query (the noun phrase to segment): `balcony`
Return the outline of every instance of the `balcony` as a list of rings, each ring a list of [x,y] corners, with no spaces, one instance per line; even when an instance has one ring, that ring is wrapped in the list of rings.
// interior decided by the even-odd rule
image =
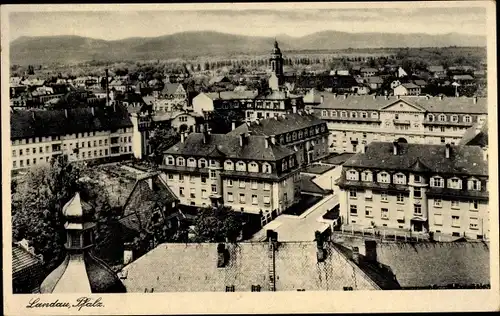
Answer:
[[[394,119],[393,122],[393,124],[398,125],[411,125],[411,124],[410,120],[406,120]]]

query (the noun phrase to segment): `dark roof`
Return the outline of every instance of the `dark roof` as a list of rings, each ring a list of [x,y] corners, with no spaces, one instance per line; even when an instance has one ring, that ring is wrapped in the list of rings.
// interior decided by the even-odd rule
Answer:
[[[283,79],[286,83],[294,84],[296,88],[308,89],[317,88],[337,88],[335,89],[344,88],[350,88],[356,85],[356,80],[352,76],[346,75],[292,75],[288,76],[284,76]]]
[[[353,153],[343,153],[329,157],[325,159],[324,160],[325,163],[336,165],[340,165],[344,163],[353,156],[356,155]]]
[[[240,137],[238,136],[223,134],[213,134],[207,135],[207,142],[203,143],[204,133],[191,133],[186,138],[184,143],[179,142],[164,152],[166,154],[189,156],[194,156],[215,157],[220,158],[224,157],[231,158],[237,158],[247,160],[257,160],[276,161],[288,156],[294,155],[293,151],[283,146],[271,144],[270,140],[268,148],[265,147],[265,136],[246,135],[244,146],[240,146]]]
[[[286,114],[273,118],[262,119],[257,122],[245,123],[239,126],[234,130],[227,134],[236,136],[242,133],[250,132],[254,135],[259,135],[266,136],[277,135],[293,131],[295,131],[326,123],[326,122],[310,114],[302,113],[303,114],[295,113]]]
[[[110,130],[127,127],[133,127],[127,111],[122,107],[116,104],[116,112],[111,108],[94,108],[94,114],[92,114],[92,108],[79,108],[67,109],[67,117],[64,110],[15,110],[10,113],[11,130],[11,139],[18,139],[34,137],[64,135],[85,132]]]
[[[166,95],[171,95],[175,94],[179,86],[179,85],[183,85],[179,83],[165,83],[165,84],[162,91],[161,90],[161,94]]]
[[[408,89],[413,89],[420,88],[420,86],[413,83],[404,83],[400,85]]]
[[[378,76],[374,76],[372,77],[367,77],[366,79],[367,83],[372,84],[382,84],[384,82],[382,78]]]
[[[138,232],[140,232],[145,229],[153,214],[156,205],[169,207],[170,209],[173,202],[177,202],[178,198],[161,178],[157,173],[152,175],[148,175],[138,180],[137,181],[124,206],[124,211],[123,216],[120,220],[120,223],[129,229]]]
[[[322,195],[327,194],[327,191],[323,190],[323,189],[311,180],[315,178],[315,176],[313,176],[301,174],[300,177],[300,188],[301,192],[317,194],[321,194]]]
[[[468,129],[465,133],[460,141],[459,145],[468,145],[484,147],[488,146],[488,125],[486,121],[481,127],[478,122],[473,126]]]
[[[376,250],[377,261],[390,267],[402,288],[410,288],[427,287],[431,285],[444,286],[453,284],[464,285],[471,285],[476,283],[483,284],[490,284],[489,249],[488,243],[482,242],[436,242],[414,243],[393,242],[389,243],[378,243]]]
[[[336,167],[329,164],[328,165],[324,164],[311,164],[301,170],[301,172],[308,173],[316,174],[320,175]]]
[[[12,270],[13,278],[19,277],[24,272],[30,273],[30,269],[37,269],[41,271],[41,262],[36,256],[29,252],[21,246],[13,242],[12,247]]]
[[[186,244],[172,243],[162,244],[125,267],[121,274],[127,277],[123,280],[128,292],[141,292],[147,291],[162,292],[225,291],[227,286],[234,286],[234,291],[250,291],[252,286],[260,286],[262,291],[269,291],[269,247],[267,242],[244,242],[235,244],[225,244],[227,262],[224,267],[217,268],[218,255],[216,243],[192,243]],[[378,289],[377,285],[367,277],[365,273],[351,261],[336,249],[332,242],[324,242],[325,258],[324,262],[318,262],[316,257],[317,247],[316,242],[280,242],[275,253],[275,283],[277,291],[295,291],[299,289],[312,290],[341,290],[345,287],[351,287],[355,289]]]
[[[444,70],[443,66],[439,65],[435,66],[429,66],[428,69],[430,72],[440,72],[444,71]]]
[[[364,72],[378,72],[378,69],[372,68],[361,68],[361,70],[359,71]]]
[[[351,167],[372,168],[392,170],[406,170],[410,171],[418,160],[428,169],[435,173],[477,175],[488,176],[488,163],[484,160],[483,151],[480,147],[474,146],[451,146],[451,158],[446,158],[444,145],[418,144],[399,143],[398,146],[399,155],[393,155],[393,143],[385,142],[371,142],[366,149],[366,153],[358,153],[345,162],[344,167]]]

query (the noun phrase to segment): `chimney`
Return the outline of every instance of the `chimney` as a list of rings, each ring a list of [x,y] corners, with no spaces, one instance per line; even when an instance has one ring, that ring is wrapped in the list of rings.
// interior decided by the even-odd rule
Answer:
[[[185,134],[183,131],[181,134],[180,132],[181,139],[181,143],[185,143]]]
[[[474,97],[473,99],[473,103],[476,104],[477,104],[477,97]]]
[[[251,122],[248,120],[247,119],[246,124],[249,128],[251,126]]]
[[[151,190],[153,190],[153,177],[151,176],[146,179],[148,185]]]
[[[451,146],[448,142],[446,145],[445,152],[445,156],[448,160],[450,158],[451,154]]]
[[[245,133],[241,133],[239,136],[240,147],[243,147],[244,146],[245,138]]]
[[[208,135],[209,137],[208,132],[209,131],[205,131],[202,133],[203,137],[203,142],[205,145],[208,141]]]
[[[205,124],[200,124],[199,130],[200,128],[200,133],[203,133],[205,130]]]
[[[376,100],[376,94],[374,94],[373,97],[374,100]]]
[[[271,135],[270,137],[271,141],[272,144],[276,144],[276,136],[275,135]]]
[[[366,146],[367,148],[366,144],[362,144],[361,149],[361,153],[366,153]]]
[[[388,100],[388,95],[385,95],[385,100]]]
[[[323,102],[324,104],[324,95],[321,95],[320,100],[321,105]]]
[[[336,100],[337,96],[337,93],[334,93],[334,97]]]
[[[440,95],[439,98],[441,100],[443,100],[443,95]]]
[[[221,99],[221,93],[222,92],[218,91],[218,98]]]
[[[264,140],[265,138],[265,148],[269,148],[269,143],[270,141],[269,136],[265,136]]]
[[[319,231],[315,231],[315,239],[317,247],[317,260],[318,262],[322,262],[324,261],[326,256],[326,252],[324,248],[323,237]]]
[[[353,247],[352,250],[352,260],[357,264],[359,264],[359,248],[357,247]]]
[[[109,88],[108,69],[105,69],[105,83],[106,99],[106,106],[109,106]]]
[[[32,113],[32,120],[35,120],[35,112],[34,111],[30,112]]]
[[[484,146],[482,149],[483,153],[483,160],[487,162],[488,160],[488,146]]]
[[[268,241],[277,242],[278,240],[278,234],[274,230],[268,229],[266,232],[266,240]]]
[[[376,252],[377,242],[374,240],[365,240],[365,258],[370,262],[377,262],[377,250]]]
[[[347,97],[347,93],[344,94],[344,99],[348,98]]]
[[[65,117],[68,118],[68,110],[67,109],[63,110],[65,111]]]
[[[398,155],[398,148],[399,150],[398,146],[398,142],[396,141],[395,141],[393,143],[393,153],[394,155]]]
[[[91,107],[92,116],[95,116],[95,108],[93,107]]]
[[[232,121],[232,129],[230,130],[235,130],[236,128],[236,122],[234,121]]]
[[[218,268],[222,268],[226,266],[228,258],[228,252],[226,249],[224,244],[223,243],[219,243],[217,246],[217,266]]]
[[[297,107],[296,106],[292,106],[292,111],[293,113],[297,113]]]
[[[397,97],[398,101],[400,99],[400,95],[398,93]]]
[[[207,127],[206,130],[208,135],[211,135],[211,129],[212,131],[211,127]]]
[[[132,243],[124,243],[123,263],[125,265],[126,265],[132,262],[134,258],[133,257],[133,247]]]

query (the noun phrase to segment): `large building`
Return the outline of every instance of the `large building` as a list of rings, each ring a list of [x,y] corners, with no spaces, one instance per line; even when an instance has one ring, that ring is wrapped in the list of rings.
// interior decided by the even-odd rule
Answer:
[[[120,106],[105,108],[79,108],[59,110],[13,110],[10,116],[11,130],[12,170],[18,170],[48,162],[52,156],[62,154],[67,155],[70,161],[84,161],[100,159],[114,159],[131,158],[133,154],[133,148],[134,125],[127,111]]]
[[[181,204],[200,206],[205,206],[223,204],[239,211],[257,214],[262,213],[263,221],[271,220],[298,201],[300,197],[299,176],[298,164],[295,152],[282,145],[275,143],[267,136],[252,135],[244,132],[239,135],[211,134],[207,128],[201,133],[192,133],[187,136],[181,135],[181,141],[164,152],[164,163],[161,167],[164,179],[179,199]]]
[[[466,130],[476,123],[486,122],[487,116],[487,102],[485,98],[469,98],[463,97],[453,98],[431,97],[393,97],[340,95],[314,92],[304,97],[307,107],[311,109],[317,117],[328,122],[330,151],[339,153],[344,152],[357,152],[361,150],[362,145],[375,141],[392,141],[397,138],[404,142],[422,144],[458,144]]]
[[[285,114],[271,118],[246,123],[234,128],[228,135],[238,136],[242,133],[251,133],[252,135],[267,136],[271,137],[271,142],[283,145],[297,153],[297,160],[299,165],[305,165],[324,157],[329,154],[328,147],[328,132],[326,122],[302,111],[297,113]]]
[[[415,232],[431,232],[462,237],[482,239],[489,237],[488,172],[487,149],[476,146],[467,146],[412,144],[396,142],[373,142],[365,148],[365,152],[358,153],[344,163],[341,177],[338,184],[341,189],[340,196],[340,212],[343,224],[359,228],[373,227],[399,229]]]

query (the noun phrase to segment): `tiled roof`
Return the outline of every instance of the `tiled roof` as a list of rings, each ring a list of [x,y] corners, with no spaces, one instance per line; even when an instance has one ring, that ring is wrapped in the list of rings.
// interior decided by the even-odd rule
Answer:
[[[164,95],[171,95],[175,94],[180,84],[181,83],[165,83],[165,84],[162,91],[160,92]]]
[[[422,87],[422,86],[426,86],[427,84],[427,82],[426,81],[421,79],[416,79],[418,80],[414,80],[414,83],[419,86]]]
[[[266,136],[276,135],[311,127],[326,123],[326,122],[310,114],[302,113],[303,114],[295,113],[290,113],[283,116],[279,116],[275,118],[270,118],[259,120],[259,122],[253,122],[249,125],[245,123],[239,126],[234,130],[227,134],[236,136],[249,131],[254,135],[268,135]]]
[[[372,76],[374,77],[370,77],[366,78],[367,83],[372,84],[381,84],[383,83],[383,79],[381,77],[377,76]]]
[[[205,93],[205,96],[206,95],[213,100],[224,100],[245,99],[253,99],[258,96],[258,92],[256,91],[220,91],[222,92],[217,92]]]
[[[419,144],[399,143],[398,145],[400,154],[396,155],[393,154],[393,143],[389,142],[371,142],[366,149],[366,153],[358,153],[345,162],[344,167],[351,167],[374,168],[390,170],[411,170],[418,159],[431,171],[435,173],[477,175],[488,176],[488,163],[484,160],[482,148],[475,146],[451,146],[451,158],[446,158],[444,145]]]
[[[255,99],[270,100],[285,100],[291,98],[300,98],[300,96],[296,95],[284,91],[280,91],[275,90],[271,91],[267,91],[258,95]]]
[[[225,291],[227,286],[234,286],[234,291],[251,291],[252,285],[261,287],[261,291],[269,291],[269,247],[267,242],[246,242],[235,244],[224,244],[227,251],[227,264],[223,267],[217,268],[218,255],[216,243],[186,244],[162,244],[122,269],[122,275],[127,275],[123,281],[128,292],[142,292],[147,291],[162,292]],[[332,243],[324,243],[326,255],[324,262],[317,262],[316,252],[317,248],[316,242],[280,242],[275,253],[275,282],[277,291],[295,291],[299,289],[312,290],[341,290],[345,287],[368,290],[379,288],[357,266],[337,250]]]
[[[445,97],[441,99],[437,97],[432,98],[420,97],[403,96],[399,98],[410,104],[417,105],[429,112],[454,113],[476,113],[487,114],[487,98],[477,98],[475,104],[473,98],[461,97]],[[398,97],[376,97],[363,95],[359,96],[351,95],[339,95],[323,92],[324,102],[316,107],[318,108],[333,109],[341,109],[378,110],[393,103],[398,101]]]
[[[408,89],[413,89],[421,87],[413,83],[403,83],[402,86]]]
[[[374,68],[363,68],[359,71],[364,72],[378,72],[378,70]]]
[[[472,145],[477,146],[484,147],[488,145],[488,125],[486,121],[482,126],[479,126],[479,123],[477,123],[473,126],[468,129],[465,133],[460,141],[459,145]]]
[[[443,66],[429,66],[428,69],[430,72],[440,72],[444,71],[444,70]]]
[[[80,108],[66,109],[68,116],[65,115],[65,110],[13,110],[10,115],[11,129],[11,139],[16,139],[45,136],[52,136],[86,132],[107,130],[128,127],[132,127],[132,123],[126,110],[122,107],[117,105],[115,113],[112,108],[94,108],[94,116],[91,108]]]
[[[294,84],[298,88],[308,89],[320,87],[323,88],[350,88],[356,84],[355,80],[352,76],[346,75],[317,75],[313,76],[309,75],[301,76],[291,75],[293,76],[284,76],[283,81],[289,83]]]
[[[32,268],[33,267],[41,269],[41,263],[37,257],[29,252],[21,246],[13,242],[12,247],[12,269],[13,277],[16,277],[18,273],[22,272],[23,270]]]
[[[212,134],[208,135],[207,143],[203,143],[203,133],[191,133],[186,138],[184,143],[179,142],[164,152],[166,154],[190,156],[221,157],[246,159],[251,160],[259,160],[274,161],[295,154],[292,150],[279,145],[275,145],[270,142],[268,148],[265,147],[265,137],[251,135],[245,137],[245,142],[244,146],[240,146],[240,136],[221,134]]]
[[[301,192],[313,193],[318,194],[326,194],[327,192],[320,187],[315,183],[311,180],[316,177],[314,176],[313,176],[301,174],[300,177],[300,188]]]
[[[419,243],[378,243],[376,250],[377,261],[390,267],[402,288],[411,288],[426,287],[431,285],[444,286],[453,284],[466,285],[471,285],[475,283],[490,284],[489,249],[488,243],[480,242],[453,242]]]
[[[473,80],[474,78],[470,75],[454,75],[453,78],[453,80]]]

